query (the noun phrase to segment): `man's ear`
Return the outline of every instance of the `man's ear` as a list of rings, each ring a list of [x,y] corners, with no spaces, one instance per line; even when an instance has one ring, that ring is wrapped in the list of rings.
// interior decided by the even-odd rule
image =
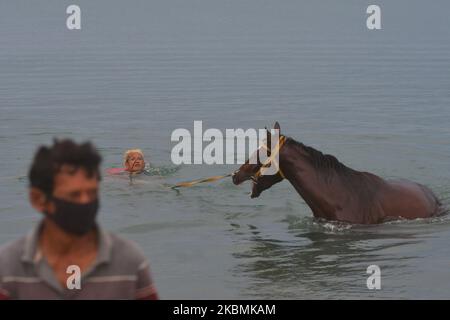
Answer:
[[[42,213],[47,212],[54,212],[54,206],[52,202],[48,201],[48,197],[47,196],[44,192],[39,189],[35,187],[30,187],[29,192],[29,199],[31,204],[34,209]]]

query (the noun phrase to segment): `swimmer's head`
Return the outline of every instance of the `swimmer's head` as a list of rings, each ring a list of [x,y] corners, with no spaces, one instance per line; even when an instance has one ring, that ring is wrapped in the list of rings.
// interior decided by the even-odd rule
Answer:
[[[140,172],[144,170],[145,166],[144,154],[143,154],[142,150],[138,149],[129,149],[131,150],[127,150],[124,154],[124,166],[126,170],[127,171],[135,173]]]

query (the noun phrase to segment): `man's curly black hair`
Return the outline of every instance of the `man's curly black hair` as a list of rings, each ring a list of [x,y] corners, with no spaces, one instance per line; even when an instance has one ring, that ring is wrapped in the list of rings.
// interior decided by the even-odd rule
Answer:
[[[86,142],[79,144],[70,139],[59,140],[55,139],[52,147],[40,146],[35,155],[28,174],[30,187],[35,187],[41,190],[48,196],[52,195],[54,186],[54,178],[58,173],[63,165],[68,165],[72,166],[76,169],[83,168],[89,177],[96,175],[99,180],[101,179],[99,167],[102,160],[101,156],[95,148],[90,142]]]

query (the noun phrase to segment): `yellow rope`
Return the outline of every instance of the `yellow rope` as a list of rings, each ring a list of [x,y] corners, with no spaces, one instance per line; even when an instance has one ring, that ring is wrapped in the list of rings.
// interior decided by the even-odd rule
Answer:
[[[285,137],[283,135],[279,140],[276,146],[274,151],[272,152],[270,157],[262,164],[258,171],[254,176],[258,178],[262,173],[263,168],[265,168],[269,163],[274,162],[282,178],[286,178],[285,177],[280,167],[278,162],[274,160],[277,154],[278,154],[285,141]],[[267,150],[269,150],[267,146],[263,144],[263,147]]]
[[[190,187],[197,184],[202,183],[211,182],[223,179],[224,178],[232,176],[232,174],[228,174],[224,175],[214,176],[210,177],[196,180],[191,181],[183,182],[177,184],[171,187],[173,189],[181,187]]]

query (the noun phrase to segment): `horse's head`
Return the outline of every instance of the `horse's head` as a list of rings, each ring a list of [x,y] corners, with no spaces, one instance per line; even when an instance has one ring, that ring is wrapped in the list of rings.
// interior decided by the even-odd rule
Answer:
[[[238,185],[246,181],[251,179],[253,183],[252,188],[251,198],[257,197],[265,190],[269,188],[273,185],[283,180],[283,175],[279,169],[276,174],[270,175],[261,175],[261,171],[263,163],[260,162],[259,155],[259,148],[253,154],[237,171],[234,172],[232,179],[234,184]],[[267,130],[267,146],[271,147],[271,133]],[[278,122],[275,122],[274,129],[280,130],[280,126]],[[249,159],[256,159],[256,161],[250,161]],[[270,156],[270,150],[268,150],[268,156]]]
[[[268,189],[274,185],[275,184],[281,182],[284,178],[280,173],[280,171],[273,175],[262,175],[251,181],[253,182],[252,187],[252,191],[250,197],[253,198],[259,197],[259,196],[264,190]]]

